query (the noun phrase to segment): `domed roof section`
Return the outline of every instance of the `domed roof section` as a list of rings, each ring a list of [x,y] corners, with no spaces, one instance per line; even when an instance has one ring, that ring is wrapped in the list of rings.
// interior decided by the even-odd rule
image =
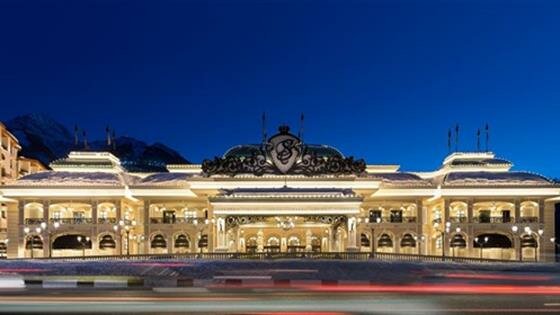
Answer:
[[[260,154],[260,145],[254,144],[246,144],[244,145],[237,145],[229,149],[224,153],[223,158],[236,157],[241,158],[245,158]]]
[[[337,149],[331,146],[326,145],[312,144],[304,144],[304,154],[308,154],[315,155],[318,157],[324,158],[333,157],[344,158],[344,155]],[[231,148],[224,153],[223,158],[235,157],[240,158],[245,158],[253,156],[261,153],[261,145],[255,144],[247,144],[243,145],[238,145]]]
[[[541,175],[527,172],[518,171],[514,172],[455,172],[447,174],[444,180],[444,185],[449,186],[478,186],[482,185],[521,186],[529,186],[554,185],[553,181]]]

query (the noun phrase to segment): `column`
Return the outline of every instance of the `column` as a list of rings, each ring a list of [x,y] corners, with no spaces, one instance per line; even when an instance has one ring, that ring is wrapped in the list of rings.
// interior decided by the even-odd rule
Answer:
[[[467,202],[467,223],[473,223],[474,209],[474,201],[471,199],[470,198]]]
[[[540,199],[538,203],[539,207],[539,223],[542,224],[544,223],[545,209],[545,204],[544,199]]]
[[[24,236],[23,229],[23,202],[20,201],[18,204],[12,203],[7,204],[7,238],[9,241],[7,245],[7,258],[14,258],[23,257],[23,253],[22,249]]]
[[[258,252],[262,252],[264,249],[264,234],[262,230],[263,229],[259,229],[257,233],[257,250]]]
[[[446,229],[446,223],[449,219],[450,213],[449,204],[450,204],[449,200],[445,199],[444,200],[444,206],[443,204],[444,212],[444,216],[443,214],[441,229],[444,230]],[[447,256],[449,255],[449,241],[450,233],[444,233],[444,236],[442,240],[442,249],[443,253]]]
[[[17,222],[18,222],[17,229],[18,238],[19,242],[18,247],[18,257],[25,257],[26,251],[25,245],[26,241],[26,236],[23,230],[24,226],[24,215],[25,203],[23,202],[19,202],[17,212],[16,211],[17,216],[17,220],[13,220]],[[14,222],[8,218],[8,231],[10,231],[10,227],[15,226],[12,224],[10,224],[10,221]]]
[[[95,200],[91,203],[92,210],[91,215],[93,224],[91,225],[92,227],[92,232],[91,230],[92,235],[90,236],[92,245],[91,252],[90,256],[91,255],[97,255],[98,253],[99,248],[98,243],[98,232],[99,234],[98,227],[98,218],[97,220],[98,215],[97,210],[98,212],[98,202],[99,201]]]
[[[223,217],[218,217],[216,221],[217,246],[216,251],[227,251],[226,236],[226,229],[225,218]]]
[[[306,232],[306,246],[305,250],[308,252],[311,252],[312,250],[312,234],[311,230],[308,229]]]
[[[118,247],[116,251],[118,256],[123,254],[123,248],[124,244],[121,229],[120,229],[116,232],[116,238],[118,241],[117,245]],[[115,209],[116,214],[116,218],[117,224],[121,219],[121,205],[120,201],[115,203],[116,211]]]
[[[143,217],[143,223],[144,229],[143,234],[145,237],[144,243],[142,244],[144,248],[143,253],[148,254],[150,253],[149,249],[150,249],[150,213],[149,208],[150,210],[150,202],[148,201],[144,201],[142,217]],[[196,243],[196,235],[195,235],[193,240],[191,241]]]
[[[517,223],[521,222],[520,221],[521,215],[521,210],[520,201],[519,199],[515,199],[514,202],[514,214],[516,222]]]
[[[347,226],[348,230],[347,243],[346,250],[349,251],[357,251],[358,249],[356,245],[357,235],[356,218],[354,217],[349,217],[347,220]]]
[[[49,232],[47,231],[42,231],[43,241],[43,257],[48,257],[50,250],[52,240],[50,239]],[[42,221],[46,223],[47,223],[47,229],[51,229],[52,228],[49,221],[49,210],[50,202],[48,201],[44,201],[42,202],[43,212],[43,217]]]

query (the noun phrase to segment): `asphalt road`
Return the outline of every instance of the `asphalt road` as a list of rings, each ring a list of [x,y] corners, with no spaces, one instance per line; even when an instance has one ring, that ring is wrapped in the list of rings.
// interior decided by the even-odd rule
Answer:
[[[157,291],[151,290],[113,290],[69,289],[47,290],[43,289],[8,292],[0,292],[0,312],[12,314],[17,313],[68,313],[68,314],[101,312],[105,313],[150,314],[173,313],[236,314],[307,314],[311,313],[322,314],[501,314],[511,313],[516,314],[551,313],[560,314],[560,295],[537,294],[533,295],[509,294],[476,294],[404,293],[322,291],[299,291],[268,288],[262,289],[213,290],[184,288]]]

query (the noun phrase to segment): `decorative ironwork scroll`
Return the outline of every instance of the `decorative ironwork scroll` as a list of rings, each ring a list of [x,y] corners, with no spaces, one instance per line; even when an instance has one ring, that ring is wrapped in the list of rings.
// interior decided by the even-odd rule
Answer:
[[[347,175],[354,174],[359,175],[365,171],[366,165],[363,159],[356,160],[352,157],[345,158],[338,156],[319,156],[312,152],[306,152],[305,147],[300,139],[296,136],[290,133],[288,126],[280,126],[279,133],[271,137],[262,147],[259,152],[247,157],[228,156],[223,158],[217,157],[212,160],[204,160],[202,164],[203,173],[207,176],[216,175],[225,175],[234,176],[238,174],[252,174],[257,176],[261,176],[265,174],[275,174],[279,175],[288,174],[312,176],[315,175]]]
[[[258,223],[266,221],[268,217],[264,216],[227,216],[226,221],[226,223],[229,229],[230,228],[235,227],[240,225]]]

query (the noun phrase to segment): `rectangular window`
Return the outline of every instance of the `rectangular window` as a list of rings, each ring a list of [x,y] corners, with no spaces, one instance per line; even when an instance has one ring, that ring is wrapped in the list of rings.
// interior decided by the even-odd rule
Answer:
[[[402,213],[404,212],[401,210],[391,210],[390,213],[390,222],[395,223],[401,223],[403,219]]]
[[[2,219],[6,219],[6,211],[5,210],[1,210],[0,213],[1,213],[1,217]]]
[[[509,210],[502,210],[502,221],[503,223],[507,223],[511,222],[511,211]]]
[[[482,223],[490,223],[491,219],[491,211],[489,210],[480,210],[479,213],[479,222]]]
[[[382,211],[380,210],[371,210],[369,213],[369,221],[372,223],[376,223],[378,218],[379,218],[380,221],[382,218]]]
[[[168,224],[176,223],[175,222],[175,211],[163,211],[163,223]]]

